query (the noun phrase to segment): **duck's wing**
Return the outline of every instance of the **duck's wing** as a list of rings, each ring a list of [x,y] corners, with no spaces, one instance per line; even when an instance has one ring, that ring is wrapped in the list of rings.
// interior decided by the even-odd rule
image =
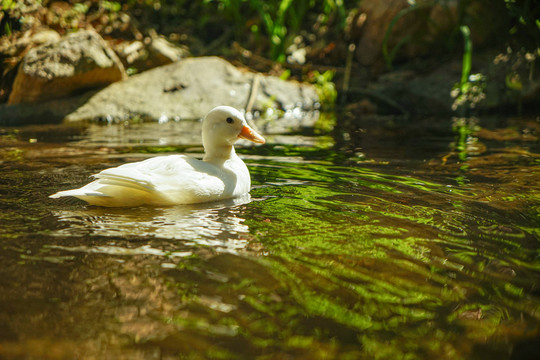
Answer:
[[[220,171],[216,166],[189,156],[181,155],[171,155],[152,158],[139,162],[125,164],[117,167],[104,170],[97,174],[93,175],[95,178],[115,184],[118,182],[137,189],[152,191],[163,191],[172,187],[177,188],[194,184],[198,184],[201,186],[208,186],[207,182],[218,178]]]
[[[214,165],[185,155],[172,155],[152,158],[139,162],[126,164],[113,168],[106,169],[92,176],[97,179],[83,188],[58,192],[50,197],[74,196],[93,205],[108,206],[134,206],[144,204],[162,205],[173,204],[185,204],[196,203],[214,200],[224,197],[226,186],[220,176],[220,170]]]
[[[94,176],[99,187],[99,192],[106,196],[113,197],[125,202],[131,202],[134,195],[142,197],[141,202],[148,204],[187,204],[208,201],[222,196],[225,189],[225,184],[219,176],[219,171],[216,166],[188,156],[177,155],[152,158],[141,162],[127,164],[104,170]],[[128,198],[123,200],[118,198]]]

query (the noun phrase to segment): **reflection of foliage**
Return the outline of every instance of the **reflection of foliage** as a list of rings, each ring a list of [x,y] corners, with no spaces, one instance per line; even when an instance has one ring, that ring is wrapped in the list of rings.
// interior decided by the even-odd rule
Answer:
[[[260,237],[270,255],[262,260],[286,286],[302,311],[303,317],[320,319],[312,334],[325,334],[325,325],[337,329],[336,338],[346,350],[345,344],[362,344],[365,355],[384,358],[401,357],[424,351],[436,357],[454,340],[452,332],[431,332],[436,328],[461,328],[476,342],[484,342],[504,328],[501,322],[519,324],[520,308],[527,303],[520,285],[507,286],[506,280],[496,281],[492,292],[484,293],[485,287],[472,278],[476,267],[487,274],[486,264],[497,262],[507,263],[508,259],[499,257],[499,248],[480,256],[469,248],[468,238],[475,235],[461,232],[464,226],[459,216],[450,209],[434,208],[435,199],[433,191],[445,191],[443,186],[425,184],[425,200],[430,202],[430,208],[409,200],[405,206],[399,199],[407,198],[408,186],[416,186],[421,181],[396,177],[391,180],[367,170],[358,171],[355,178],[348,176],[338,168],[324,168],[317,166],[313,173],[334,178],[332,188],[313,187],[308,184],[297,186],[281,186],[279,191],[271,192],[259,189],[257,194],[276,197],[255,205],[261,210],[259,217],[273,219],[272,223],[259,223],[255,217],[248,225],[265,236]],[[442,251],[421,236],[415,237],[409,232],[413,223],[418,226],[437,227],[445,235],[438,242],[449,251],[443,260],[435,253]],[[482,227],[491,240],[503,246],[510,238],[499,232],[495,219],[494,225]],[[294,174],[285,169],[288,174],[276,175],[294,181]],[[370,198],[369,194],[379,194],[378,199]],[[408,331],[402,332],[404,324],[409,324]],[[476,314],[476,321],[469,320],[471,314]],[[470,298],[483,299],[471,303]],[[459,351],[459,345],[455,344],[454,351]],[[298,174],[298,180],[307,178]],[[296,323],[294,315],[289,321]],[[471,277],[463,276],[471,271]],[[504,297],[514,299],[507,302]],[[499,306],[508,307],[504,311]]]
[[[466,162],[469,156],[476,154],[476,147],[478,142],[478,138],[472,136],[474,132],[479,130],[477,123],[477,119],[473,117],[469,118],[453,118],[452,129],[455,135],[455,140],[451,144],[451,152],[442,158],[443,164],[446,164],[448,160],[451,156],[455,155],[459,161],[463,163],[460,169],[463,170],[467,170],[468,166]],[[464,179],[460,176],[458,179],[458,183],[462,183]]]
[[[454,133],[456,133],[455,150],[458,154],[459,161],[465,161],[467,158],[467,144],[469,140],[470,136],[472,132],[470,128],[467,123],[467,119],[463,118],[459,118],[454,120],[453,129]]]
[[[311,163],[258,162],[259,166],[251,168],[255,178],[265,178],[265,182],[278,185],[256,188],[251,195],[264,200],[252,202],[244,211],[246,222],[255,237],[253,241],[263,256],[256,258],[220,256],[186,270],[179,269],[177,286],[185,293],[186,283],[196,289],[186,301],[185,312],[167,321],[181,328],[182,336],[204,338],[195,351],[211,352],[226,358],[270,355],[274,357],[301,356],[312,359],[339,358],[465,358],[471,353],[470,345],[491,345],[508,332],[522,330],[523,317],[530,323],[535,322],[537,301],[528,296],[524,288],[527,280],[505,276],[501,271],[522,264],[532,272],[535,265],[527,261],[537,253],[533,250],[516,251],[527,236],[524,232],[501,227],[505,220],[496,214],[486,213],[471,222],[467,207],[474,206],[475,198],[450,192],[446,186],[407,176],[384,175],[372,170]],[[468,346],[461,346],[465,338]]]
[[[154,233],[140,235],[143,220],[158,228],[176,223],[156,214],[169,210],[149,208],[92,210],[75,205],[49,203],[41,200],[62,182],[85,178],[87,173],[80,165],[102,166],[110,157],[103,154],[88,160],[87,152],[75,155],[60,174],[45,170],[47,153],[28,157],[24,164],[2,164],[0,224],[15,236],[11,242],[2,237],[7,252],[16,254],[4,268],[23,275],[8,283],[12,289],[21,289],[20,283],[45,279],[46,292],[34,287],[35,304],[45,304],[44,312],[32,311],[11,324],[23,324],[41,314],[51,314],[50,334],[62,339],[67,329],[90,330],[98,340],[94,351],[107,352],[111,347],[123,354],[130,350],[141,356],[159,353],[163,358],[220,359],[465,359],[485,357],[485,349],[504,359],[518,340],[538,336],[540,298],[536,295],[540,266],[538,243],[538,167],[501,166],[493,163],[480,176],[501,173],[496,184],[482,179],[471,187],[448,186],[448,173],[422,166],[427,172],[421,177],[416,166],[358,165],[332,160],[341,157],[329,148],[271,145],[248,150],[262,154],[268,150],[271,159],[252,157],[249,163],[255,186],[250,204],[217,208],[211,218],[226,229],[231,217],[241,219],[250,231],[230,232],[210,243],[193,244],[193,237],[166,239]],[[137,255],[108,256],[101,253],[49,257],[49,261],[65,261],[60,265],[37,263],[43,243],[80,247],[138,248],[151,243],[153,251]],[[139,235],[128,236],[113,225],[114,237],[87,236],[89,229],[102,227],[104,218],[117,214],[123,216],[139,218],[129,229]],[[51,218],[51,207],[77,209],[85,214],[64,225]],[[223,253],[217,244],[239,241],[250,243],[243,253]],[[14,297],[8,291],[7,304],[29,295],[22,290]],[[102,313],[108,315],[88,326],[83,322]],[[459,122],[457,131],[466,139],[467,123]],[[174,252],[192,251],[192,256],[174,258]],[[59,281],[66,293],[56,294],[54,281]],[[72,231],[79,220],[83,234]],[[26,335],[26,324],[16,334]],[[58,151],[48,154],[54,162]],[[16,134],[5,133],[8,142]],[[67,319],[55,315],[68,313]],[[40,315],[36,324],[44,324]]]

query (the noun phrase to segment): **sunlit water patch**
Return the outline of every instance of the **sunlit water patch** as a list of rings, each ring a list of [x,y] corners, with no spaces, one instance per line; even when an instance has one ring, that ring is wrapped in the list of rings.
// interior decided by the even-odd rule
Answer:
[[[53,213],[61,223],[67,225],[53,234],[60,236],[82,236],[129,237],[152,237],[164,239],[175,239],[182,240],[184,244],[192,244],[210,246],[217,251],[227,251],[234,252],[245,247],[248,242],[249,228],[244,224],[245,219],[237,215],[241,211],[237,208],[251,201],[249,194],[239,198],[207,204],[161,207],[139,207],[130,209],[90,207],[82,209],[58,210]]]

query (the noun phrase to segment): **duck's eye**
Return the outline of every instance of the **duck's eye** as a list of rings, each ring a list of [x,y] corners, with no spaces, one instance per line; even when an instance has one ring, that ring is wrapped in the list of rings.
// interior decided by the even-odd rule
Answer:
[[[233,118],[229,117],[226,119],[227,123],[232,124],[234,122]]]

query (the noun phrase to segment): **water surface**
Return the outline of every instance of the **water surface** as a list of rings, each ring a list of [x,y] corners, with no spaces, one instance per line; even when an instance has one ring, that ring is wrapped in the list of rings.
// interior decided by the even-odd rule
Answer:
[[[203,205],[120,209],[89,207],[77,201],[47,199],[50,193],[86,184],[88,176],[104,168],[161,154],[184,153],[201,156],[196,124],[68,124],[5,128],[0,131],[0,325],[0,358],[93,359],[362,359],[532,359],[540,350],[540,211],[538,119],[421,119],[409,122],[394,118],[361,119],[342,114],[335,129],[322,123],[322,135],[309,130],[297,135],[270,135],[268,144],[254,148],[242,143],[239,150],[249,166],[254,184],[250,197]]]

